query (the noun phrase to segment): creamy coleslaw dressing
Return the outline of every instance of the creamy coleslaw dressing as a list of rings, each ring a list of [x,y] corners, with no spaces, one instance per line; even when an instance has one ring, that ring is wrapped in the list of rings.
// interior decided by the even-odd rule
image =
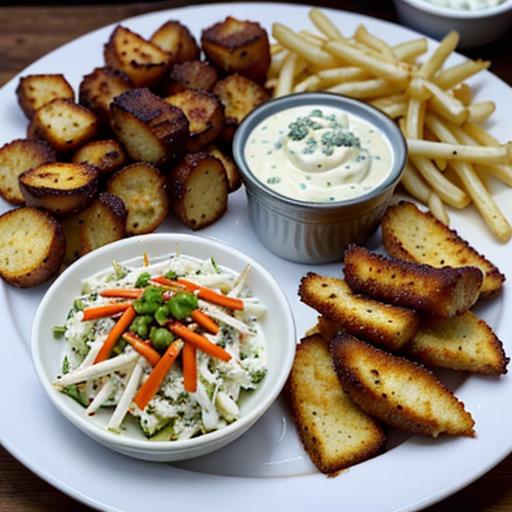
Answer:
[[[357,117],[333,107],[308,105],[283,110],[267,118],[258,124],[250,134],[244,149],[244,156],[253,175],[261,182],[283,196],[310,202],[332,202],[358,197],[375,188],[387,178],[392,171],[393,155],[388,141],[376,127]]]

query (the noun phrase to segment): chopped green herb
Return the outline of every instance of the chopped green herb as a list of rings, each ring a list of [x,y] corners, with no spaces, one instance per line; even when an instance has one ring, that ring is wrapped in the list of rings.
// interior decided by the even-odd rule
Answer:
[[[82,311],[85,307],[85,306],[84,302],[80,299],[75,299],[73,303],[73,307],[75,311]]]
[[[139,288],[140,287],[144,287],[148,285],[151,277],[151,274],[148,272],[142,272],[138,277],[135,283],[135,287]]]
[[[118,280],[123,278],[128,274],[128,270],[126,269],[114,259],[112,262],[112,264],[114,271],[115,275]]]
[[[216,273],[221,273],[221,270],[217,264],[214,258],[212,256],[211,258],[211,262],[214,269]]]
[[[56,339],[60,339],[64,336],[66,329],[66,327],[64,326],[54,326],[52,330],[53,334],[53,335]]]
[[[280,183],[281,179],[280,177],[276,176],[272,176],[267,179],[267,184],[276,184]]]
[[[175,279],[178,277],[176,272],[171,270],[169,270],[165,275],[166,278],[174,280]]]

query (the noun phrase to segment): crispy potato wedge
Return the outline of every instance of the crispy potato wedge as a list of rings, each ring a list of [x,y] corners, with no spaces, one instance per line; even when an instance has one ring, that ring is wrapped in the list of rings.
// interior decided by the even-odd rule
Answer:
[[[125,27],[119,25],[113,31],[108,42],[104,48],[104,55],[105,63],[112,68],[116,69],[123,72],[130,77],[135,87],[141,87],[153,85],[163,77],[167,70],[170,64],[170,57],[168,53],[143,38],[139,35]]]
[[[168,53],[173,63],[179,63],[199,59],[200,51],[197,43],[187,27],[183,25],[178,21],[174,20],[170,20],[164,24],[154,32],[150,39],[151,43]]]
[[[108,67],[97,67],[89,74],[84,76],[79,86],[79,103],[93,111],[103,123],[110,124],[110,105],[115,97],[132,88],[133,84],[129,76],[118,70]]]
[[[74,101],[75,95],[73,89],[62,74],[49,74],[45,75],[29,75],[21,78],[18,85],[16,92],[19,104],[22,110],[30,120],[37,110],[56,99],[67,99]]]
[[[26,139],[18,139],[6,144],[0,148],[0,195],[7,201],[13,204],[20,205],[24,204],[25,200],[19,187],[18,178],[21,174],[30,169],[46,163],[55,161],[56,157],[54,150],[42,141]]]
[[[58,152],[71,152],[87,142],[95,136],[99,127],[98,119],[92,111],[67,99],[57,99],[40,108],[34,115],[28,127],[28,137],[31,138],[43,139]]]
[[[90,142],[79,149],[72,157],[72,162],[75,163],[89,165],[97,169],[100,175],[112,173],[126,164],[127,157],[119,143],[113,139],[107,139]]]
[[[146,89],[132,89],[115,98],[111,106],[112,128],[128,154],[133,160],[149,162],[155,165],[162,165],[173,161],[184,152],[189,139],[189,132],[188,121],[182,110],[169,104]]]
[[[226,171],[228,182],[229,193],[233,192],[240,188],[242,183],[241,176],[235,163],[232,158],[218,148],[217,146],[211,145],[205,151],[221,161]]]
[[[222,162],[209,154],[201,152],[187,153],[183,159],[172,169],[168,177],[168,186],[171,208],[174,213],[188,226],[195,230],[200,229],[215,222],[223,215],[227,208],[228,183],[226,173]]]
[[[0,216],[0,276],[12,285],[22,288],[35,286],[47,280],[58,272],[64,253],[66,242],[60,225],[52,216],[41,210],[31,207],[22,207],[7,212]]]
[[[20,175],[19,184],[27,205],[43,208],[57,215],[64,215],[74,213],[83,209],[91,203],[97,194],[98,186],[98,173],[94,168],[82,164],[53,162],[31,169]]]
[[[164,87],[164,95],[172,95],[181,92],[186,89],[193,89],[211,92],[215,84],[218,80],[218,74],[215,68],[208,63],[197,60],[193,60],[173,65],[168,82]]]
[[[258,83],[265,83],[271,58],[267,32],[256,22],[238,20],[233,17],[229,16],[224,20],[202,31],[201,45],[209,61],[226,73],[239,73]]]
[[[108,192],[120,198],[123,202],[127,210],[126,231],[128,235],[135,235],[152,232],[164,221],[169,211],[169,201],[166,193],[165,178],[160,173],[157,168],[147,163],[142,162],[129,165],[116,172],[108,182],[106,188]]]
[[[181,109],[184,113],[189,123],[190,138],[186,148],[192,151],[196,151],[211,143],[219,137],[223,131],[225,122],[224,109],[218,98],[212,94],[206,92],[189,89],[183,91],[172,96],[165,98],[166,102]]]

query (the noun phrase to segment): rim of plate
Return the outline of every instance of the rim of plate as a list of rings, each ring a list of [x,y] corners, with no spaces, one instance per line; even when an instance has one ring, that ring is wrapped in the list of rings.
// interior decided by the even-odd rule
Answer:
[[[472,20],[491,17],[512,9],[512,0],[505,0],[500,4],[493,7],[476,10],[467,11],[454,9],[446,7],[439,6],[431,3],[427,0],[398,0],[413,6],[425,12],[443,17],[457,19],[468,19]]]

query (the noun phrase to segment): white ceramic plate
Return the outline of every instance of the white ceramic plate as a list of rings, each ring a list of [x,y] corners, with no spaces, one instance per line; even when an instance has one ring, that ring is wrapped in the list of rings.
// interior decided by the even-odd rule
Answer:
[[[66,421],[53,407],[41,388],[30,362],[29,335],[32,318],[46,286],[20,291],[2,284],[0,288],[0,328],[3,336],[0,345],[0,387],[3,391],[0,440],[11,453],[40,476],[68,494],[99,509],[111,511],[138,512],[143,504],[146,510],[166,510],[171,507],[186,511],[199,509],[260,511],[263,505],[272,510],[286,506],[295,510],[316,510],[401,511],[422,508],[454,492],[477,478],[511,452],[512,444],[512,411],[508,405],[512,390],[512,378],[456,377],[447,373],[443,375],[475,417],[477,439],[447,439],[433,440],[418,436],[408,437],[393,432],[387,453],[349,469],[336,478],[327,478],[317,472],[300,446],[285,404],[278,401],[249,432],[233,444],[208,456],[172,466],[136,461],[114,453],[93,442]],[[298,302],[296,291],[300,277],[312,267],[282,261],[264,249],[250,231],[243,189],[230,197],[229,212],[217,223],[199,234],[220,239],[251,255],[275,275],[287,294],[296,317],[297,330],[300,334],[314,323],[315,313]],[[299,28],[310,27],[306,7],[281,4],[251,4],[206,5],[150,14],[125,21],[128,27],[148,37],[166,19],[180,19],[198,35],[202,28],[230,14],[240,18],[258,20],[269,30],[273,21],[280,20]],[[83,74],[102,63],[102,47],[113,27],[106,27],[80,38],[48,55],[26,69],[22,74],[63,72],[73,85],[77,86]],[[511,278],[510,247],[497,244],[474,212],[468,211],[461,215],[452,213],[452,223],[469,241],[490,258]],[[509,121],[512,116],[511,89],[490,73],[483,73],[474,81],[480,98],[493,99],[499,105],[490,128],[500,140],[510,139]],[[1,143],[24,136],[26,122],[15,100],[16,77],[0,91]],[[397,43],[418,35],[389,23],[331,10],[328,15],[346,33],[351,33],[361,22],[384,39]],[[512,299],[508,283],[501,295],[478,310],[505,343],[508,353],[512,353],[512,323],[506,321],[505,313],[512,311]],[[512,219],[512,190],[497,189],[496,200]],[[313,268],[319,272],[335,275],[340,274],[340,265],[326,265]],[[172,220],[161,227],[160,231],[187,232]],[[0,203],[2,212],[9,207]]]

